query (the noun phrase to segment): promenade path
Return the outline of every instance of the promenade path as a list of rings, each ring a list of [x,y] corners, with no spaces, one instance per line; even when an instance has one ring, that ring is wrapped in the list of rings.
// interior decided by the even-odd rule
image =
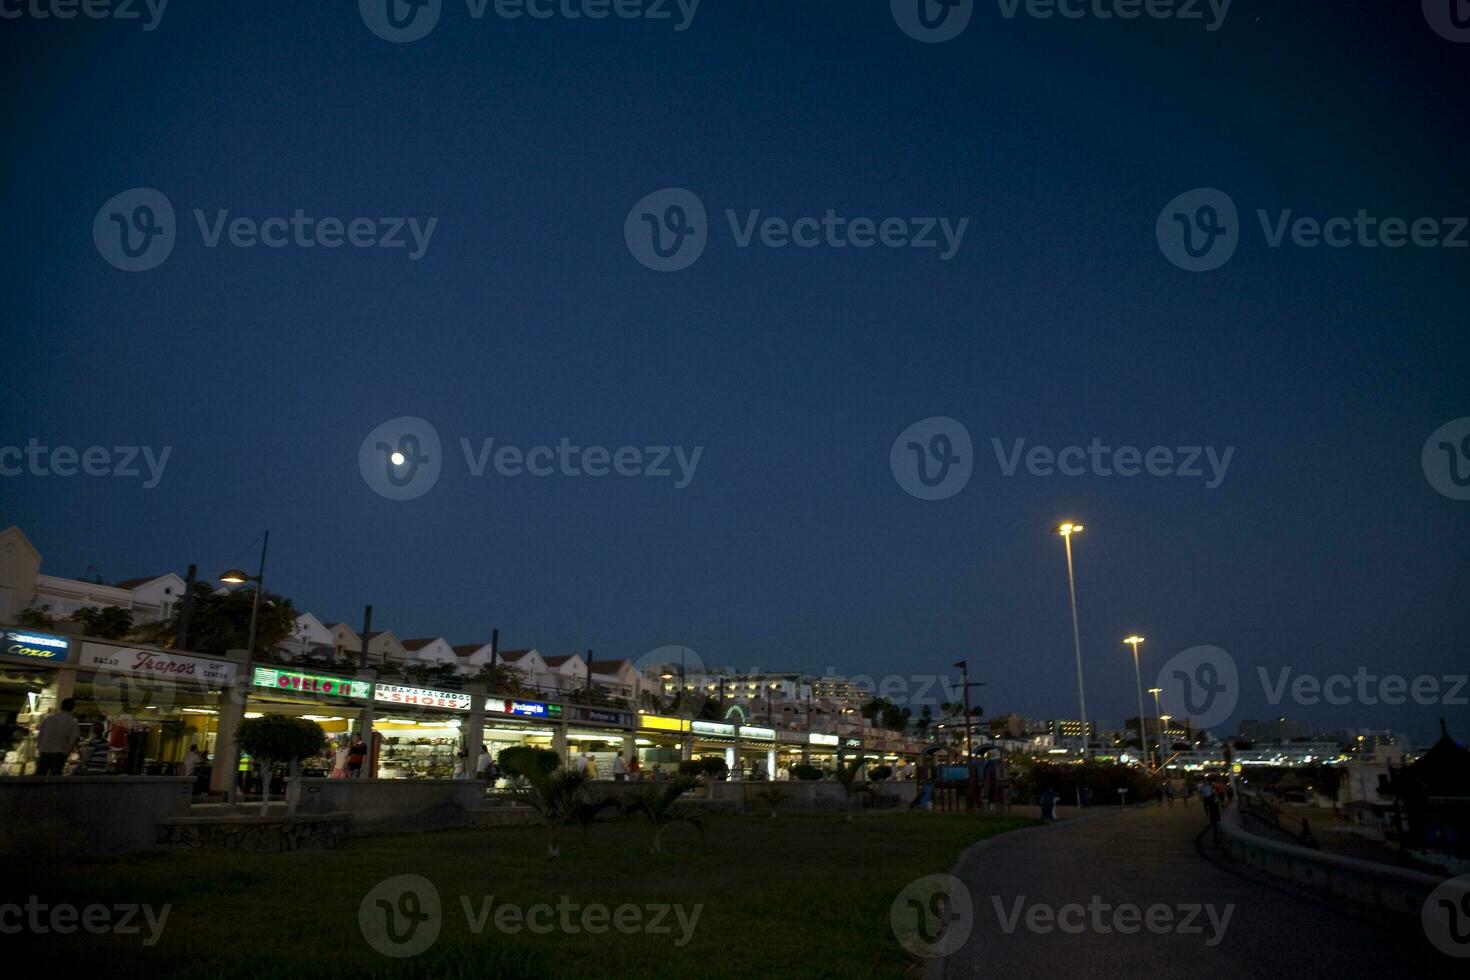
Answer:
[[[1198,800],[1191,804],[1091,810],[1053,825],[1005,834],[979,844],[964,855],[955,874],[967,885],[973,904],[972,933],[963,948],[929,962],[925,980],[964,980],[982,977],[1126,978],[1130,980],[1331,977],[1458,976],[1466,961],[1447,958],[1433,948],[1415,923],[1387,923],[1370,916],[1350,913],[1285,891],[1258,877],[1244,878],[1200,856],[1195,841],[1206,820]],[[1146,927],[1149,906],[1164,906],[1174,926],[1157,933]],[[1155,909],[1155,924],[1163,930],[1163,909]],[[1116,929],[1135,925],[1131,934]]]

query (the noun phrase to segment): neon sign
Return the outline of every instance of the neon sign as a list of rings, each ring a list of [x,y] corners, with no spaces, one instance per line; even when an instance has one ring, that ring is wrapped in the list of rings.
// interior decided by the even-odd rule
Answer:
[[[27,631],[12,630],[3,632],[3,642],[0,642],[0,653],[9,658],[27,662],[39,662],[57,664],[66,662],[70,656],[70,640],[65,637]]]
[[[317,675],[283,671],[264,667],[255,667],[252,679],[253,685],[292,693],[311,694],[366,699],[372,696],[372,684],[367,681],[324,675]]]

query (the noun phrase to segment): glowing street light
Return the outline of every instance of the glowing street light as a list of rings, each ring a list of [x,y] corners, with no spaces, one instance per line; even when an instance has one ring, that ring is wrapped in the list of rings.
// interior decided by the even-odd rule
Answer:
[[[1146,766],[1152,769],[1152,757],[1148,748],[1144,719],[1141,679],[1138,646],[1146,639],[1136,633],[1124,638],[1123,642],[1132,646],[1138,699],[1138,722],[1140,734],[1140,749],[1144,756]]]
[[[1076,662],[1081,730],[1083,746],[1082,756],[1084,760],[1090,757],[1090,740],[1088,734],[1082,664],[1080,653],[1080,635],[1078,626],[1072,553],[1070,540],[1072,535],[1083,531],[1083,524],[1065,521],[1056,528],[1056,532],[1063,537],[1065,547],[1074,637],[1074,649]]]
[[[1158,759],[1158,764],[1159,770],[1163,768],[1164,757],[1163,736],[1163,729],[1160,700],[1161,688],[1154,687],[1147,690],[1154,696],[1156,711],[1156,716],[1159,720]]]
[[[256,643],[258,616],[263,588],[263,578],[269,538],[269,529],[263,533],[259,571],[253,576],[238,568],[228,569],[218,577],[222,583],[236,586],[251,582],[255,584],[245,657],[241,672],[242,681],[239,686],[238,697],[227,697],[227,704],[234,713],[232,732],[244,714],[248,700],[253,670],[254,647]],[[231,739],[232,747],[230,751],[229,768],[222,778],[228,780],[225,790],[227,803],[234,805],[238,798],[238,774],[240,754],[237,732]],[[267,772],[262,778],[269,780],[271,775]]]

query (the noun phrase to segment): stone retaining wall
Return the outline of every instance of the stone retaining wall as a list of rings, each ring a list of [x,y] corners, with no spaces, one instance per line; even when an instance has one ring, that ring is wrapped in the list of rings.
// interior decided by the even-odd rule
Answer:
[[[157,826],[167,818],[189,815],[193,782],[191,778],[151,776],[0,777],[0,855],[9,853],[85,855],[125,853],[159,847]]]
[[[160,842],[168,846],[260,852],[283,852],[332,848],[349,835],[350,815],[341,813],[294,817],[278,816],[256,817],[205,817],[173,818],[162,821],[158,828]]]

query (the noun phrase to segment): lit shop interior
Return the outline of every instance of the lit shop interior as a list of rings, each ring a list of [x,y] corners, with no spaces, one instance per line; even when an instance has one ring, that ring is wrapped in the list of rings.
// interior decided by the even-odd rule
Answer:
[[[0,775],[25,775],[33,771],[36,755],[34,731],[44,713],[54,706],[53,686],[55,681],[55,670],[19,664],[2,663],[0,667]]]
[[[113,767],[118,774],[155,775],[175,773],[191,747],[197,746],[214,757],[218,726],[218,708],[224,688],[207,682],[78,670],[73,694],[75,714],[86,738],[88,725],[105,721],[105,734],[113,751]]]
[[[451,778],[461,745],[462,720],[470,705],[470,695],[451,692],[432,692],[324,675],[312,675],[261,667],[255,670],[246,718],[270,714],[289,714],[317,722],[328,735],[328,746],[319,757],[301,761],[302,776],[328,776],[336,764],[338,754],[347,749],[358,729],[360,714],[373,697],[373,731],[378,737],[378,777],[383,778]]]
[[[658,771],[672,773],[677,771],[679,761],[683,758],[683,743],[690,726],[689,720],[640,712],[637,718],[639,728],[634,739],[641,770],[647,775]]]

